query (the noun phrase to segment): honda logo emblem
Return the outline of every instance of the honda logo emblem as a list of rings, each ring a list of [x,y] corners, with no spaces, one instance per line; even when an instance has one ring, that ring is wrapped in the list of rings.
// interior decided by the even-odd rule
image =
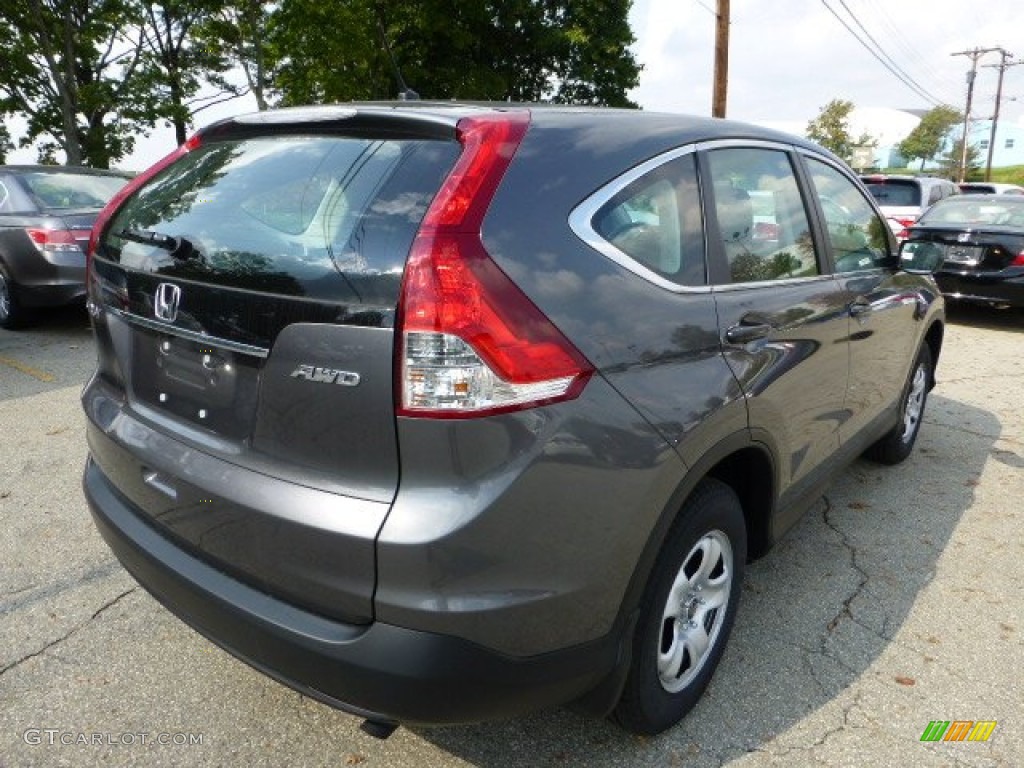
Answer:
[[[168,283],[160,283],[156,290],[154,300],[154,313],[155,317],[169,323],[173,323],[176,319],[180,300],[181,290],[179,286]]]

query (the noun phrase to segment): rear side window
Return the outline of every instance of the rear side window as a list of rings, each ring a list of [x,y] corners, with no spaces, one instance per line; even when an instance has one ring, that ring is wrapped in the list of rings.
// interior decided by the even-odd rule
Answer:
[[[727,148],[709,151],[707,155],[713,189],[718,233],[727,260],[732,282],[753,282],[814,276],[820,274],[808,216],[788,154],[782,151],[757,148]]]
[[[865,181],[867,188],[881,206],[904,207],[916,207],[921,205],[921,193],[919,185],[911,180],[902,180],[896,179],[883,182]]]
[[[140,190],[118,212],[107,229],[99,255],[132,269],[237,288],[358,303],[395,304],[408,251],[425,211],[460,153],[457,142],[336,137],[277,136],[207,144],[188,154]]]
[[[592,219],[592,227],[598,235],[639,265],[678,285],[696,286],[705,284],[704,232],[694,155],[688,154],[669,161],[637,179],[620,191],[599,209]]]

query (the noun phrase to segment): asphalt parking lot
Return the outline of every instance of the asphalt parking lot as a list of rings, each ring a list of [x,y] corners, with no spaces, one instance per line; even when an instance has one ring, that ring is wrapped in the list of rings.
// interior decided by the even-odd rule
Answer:
[[[938,377],[915,454],[897,469],[858,462],[842,474],[805,518],[771,554],[749,568],[732,642],[704,699],[684,722],[659,738],[641,739],[562,709],[507,722],[440,729],[400,729],[385,742],[359,732],[358,720],[295,694],[236,661],[173,618],[123,572],[92,526],[78,483],[86,451],[78,395],[92,365],[92,343],[84,312],[60,312],[29,332],[0,332],[0,691],[0,766],[182,765],[543,766],[1024,766],[1024,314],[969,308],[952,311]],[[995,721],[986,742],[921,742],[922,733],[932,721]]]

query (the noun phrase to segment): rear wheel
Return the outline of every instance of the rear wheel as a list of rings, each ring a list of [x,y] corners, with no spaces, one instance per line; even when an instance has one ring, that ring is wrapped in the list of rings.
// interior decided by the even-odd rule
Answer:
[[[923,417],[928,393],[933,374],[933,358],[928,344],[923,344],[905,386],[901,397],[900,420],[889,432],[867,450],[865,456],[880,463],[892,465],[902,463],[911,453],[917,437]]]
[[[26,318],[26,313],[19,303],[15,294],[14,287],[8,273],[4,267],[0,264],[0,328],[13,329],[22,325]]]
[[[634,638],[632,661],[624,691],[613,715],[626,730],[645,735],[656,734],[678,723],[699,699],[710,680],[726,646],[736,612],[746,554],[746,530],[741,505],[732,489],[719,481],[707,478],[697,487],[685,505],[662,550],[648,584]]]

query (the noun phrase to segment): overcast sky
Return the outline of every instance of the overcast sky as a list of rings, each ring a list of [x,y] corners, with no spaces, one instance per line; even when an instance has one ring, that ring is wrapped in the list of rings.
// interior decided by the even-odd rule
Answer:
[[[969,58],[950,54],[975,48],[1004,48],[1024,60],[1024,0],[772,0],[731,0],[728,118],[771,124],[798,134],[831,98],[844,98],[863,108],[928,109],[942,101],[963,110]],[[630,19],[637,40],[634,50],[644,69],[633,97],[644,109],[707,115],[711,109],[716,0],[635,0]],[[997,74],[998,53],[988,53],[979,62],[972,117],[989,118],[994,110]],[[1024,65],[1006,69],[1001,119],[1024,123]],[[135,153],[120,166],[138,171],[173,148],[173,132],[159,128],[150,138],[140,140]],[[256,109],[252,98],[242,98],[200,114],[196,128],[228,115]],[[874,48],[883,59],[889,57],[915,87],[905,84],[860,44],[829,7]],[[15,152],[10,161],[33,162],[34,152]]]
[[[937,101],[964,109],[969,58],[950,54],[970,49],[1002,47],[1024,59],[1024,0],[774,0],[731,0],[728,117],[750,121],[780,121],[794,123],[799,131],[833,98],[847,99],[859,107],[930,109]],[[637,42],[635,50],[645,69],[633,98],[646,109],[710,114],[716,0],[635,0],[631,20]],[[972,117],[990,117],[994,108],[998,72],[984,65],[1000,63],[998,53],[988,53],[979,62]],[[1024,65],[1006,69],[1002,115],[1016,122],[1024,112]],[[903,73],[934,101],[922,96],[887,69],[846,29],[829,7],[866,41],[884,58],[889,57]]]

